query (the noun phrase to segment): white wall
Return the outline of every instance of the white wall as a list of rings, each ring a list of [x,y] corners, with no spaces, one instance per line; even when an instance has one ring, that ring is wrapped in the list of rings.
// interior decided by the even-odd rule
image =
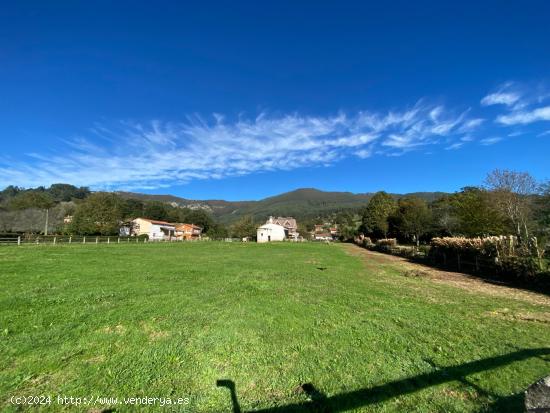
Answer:
[[[154,240],[158,240],[167,239],[170,237],[163,232],[161,228],[167,228],[166,225],[159,225],[153,224],[152,223],[151,228],[149,235],[149,239]],[[172,234],[174,234],[175,228],[176,227],[171,227]]]
[[[285,238],[285,234],[284,227],[276,224],[267,224],[257,229],[257,243],[263,243],[273,241],[283,241]]]

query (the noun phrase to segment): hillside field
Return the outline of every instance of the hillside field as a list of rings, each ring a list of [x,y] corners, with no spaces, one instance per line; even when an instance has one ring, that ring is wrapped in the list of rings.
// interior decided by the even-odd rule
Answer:
[[[183,398],[186,402],[167,411],[206,412],[256,411],[276,413],[290,411],[441,412],[521,411],[525,387],[550,372],[550,298],[487,285],[481,288],[413,274],[398,261],[390,261],[346,244],[285,243],[271,244],[200,242],[171,244],[16,246],[0,247],[0,411],[160,411],[161,406],[148,407],[125,404],[125,397]],[[13,405],[12,396],[51,396],[51,402],[37,406]],[[58,403],[58,396],[92,399],[78,406]],[[233,402],[229,392],[234,382]]]

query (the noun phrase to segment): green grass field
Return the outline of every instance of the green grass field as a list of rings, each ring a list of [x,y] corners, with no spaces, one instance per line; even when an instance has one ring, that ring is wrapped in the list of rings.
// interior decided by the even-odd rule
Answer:
[[[176,244],[0,247],[0,411],[103,411],[108,405],[58,405],[55,397],[152,397],[189,398],[188,403],[168,411],[209,412],[234,411],[228,387],[216,387],[217,380],[232,380],[235,384],[235,398],[243,412],[330,411],[434,412],[521,411],[523,390],[533,381],[550,373],[550,307],[543,302],[470,291],[423,277],[407,277],[397,264],[368,263],[348,253],[353,246],[316,244],[180,243]],[[11,404],[11,396],[31,396],[51,395],[52,403],[33,407]],[[109,406],[118,412],[149,409],[120,404]]]

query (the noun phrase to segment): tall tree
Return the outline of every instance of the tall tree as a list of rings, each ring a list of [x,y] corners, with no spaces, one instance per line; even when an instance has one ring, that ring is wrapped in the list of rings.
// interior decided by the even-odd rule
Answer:
[[[129,220],[144,216],[144,202],[140,200],[131,198],[125,200],[124,213],[124,218]]]
[[[67,202],[73,199],[83,199],[90,194],[90,190],[86,187],[77,187],[69,184],[57,183],[58,184],[53,184],[46,190],[54,200],[60,202],[62,201]]]
[[[458,234],[469,237],[493,235],[497,235],[506,232],[506,226],[503,218],[499,211],[494,207],[489,193],[485,190],[475,187],[464,187],[461,192],[454,194],[449,197],[449,202],[452,209],[452,218],[457,220],[455,231]]]
[[[253,217],[249,215],[241,217],[233,226],[231,232],[239,238],[255,238],[257,234],[257,230],[258,226],[254,221]]]
[[[69,230],[73,233],[87,235],[93,235],[97,234],[104,235],[111,235],[118,234],[119,228],[124,215],[124,211],[125,205],[124,200],[114,193],[96,192],[77,205]]]
[[[215,222],[210,213],[209,213],[203,209],[193,209],[188,212],[185,217],[186,223],[194,224],[203,228],[203,232],[208,232],[211,226],[215,224]]]
[[[28,190],[26,191],[20,192],[10,200],[10,207],[13,209],[27,209],[34,208],[43,210],[45,214],[44,227],[44,235],[48,235],[49,225],[49,210],[56,204],[49,194],[42,190]]]
[[[541,194],[536,200],[534,204],[535,208],[534,216],[536,220],[537,224],[537,236],[546,238],[550,238],[550,181],[549,181],[542,185],[540,190]]]
[[[164,202],[158,201],[147,201],[144,206],[143,214],[145,219],[146,218],[157,220],[161,220],[166,221],[169,217],[168,213],[169,213],[170,206]]]
[[[437,199],[430,204],[430,208],[433,216],[433,229],[435,233],[445,236],[452,236],[457,233],[459,226],[459,219],[453,202],[455,197],[454,195],[445,195],[438,199]]]
[[[529,239],[532,214],[531,204],[532,198],[531,196],[536,193],[538,185],[535,179],[529,173],[495,169],[486,177],[485,184],[487,188],[491,193],[495,206],[500,210],[501,214],[507,218],[514,229],[516,235],[521,244],[526,245]]]
[[[419,245],[421,235],[422,236],[430,230],[432,217],[426,201],[420,198],[413,196],[408,196],[399,199],[397,209],[397,211],[389,218],[391,226],[404,238],[412,240],[418,245]]]
[[[378,238],[382,237],[387,239],[388,228],[388,217],[394,213],[397,207],[397,202],[392,196],[383,191],[380,191],[373,195],[363,212],[362,217],[362,230],[368,235]]]

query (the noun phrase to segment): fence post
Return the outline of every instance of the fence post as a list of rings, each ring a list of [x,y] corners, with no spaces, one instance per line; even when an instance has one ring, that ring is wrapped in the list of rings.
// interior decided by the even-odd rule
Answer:
[[[56,243],[56,238],[58,237],[54,237],[53,242],[54,246]]]
[[[117,238],[117,242],[119,245],[120,241],[120,237]]]
[[[20,245],[21,245],[21,236],[18,236],[18,239],[17,244]]]
[[[128,237],[127,240],[128,244],[130,241],[130,237]]]
[[[39,237],[37,237],[36,239],[36,243],[38,246],[39,242]]]
[[[86,242],[86,238],[84,235],[83,240],[83,244],[87,243]]]
[[[98,244],[98,238],[96,235],[95,243]]]
[[[69,244],[73,243],[72,242],[72,236],[70,236],[69,239]]]
[[[108,237],[107,240],[107,244],[110,244],[110,237]]]

